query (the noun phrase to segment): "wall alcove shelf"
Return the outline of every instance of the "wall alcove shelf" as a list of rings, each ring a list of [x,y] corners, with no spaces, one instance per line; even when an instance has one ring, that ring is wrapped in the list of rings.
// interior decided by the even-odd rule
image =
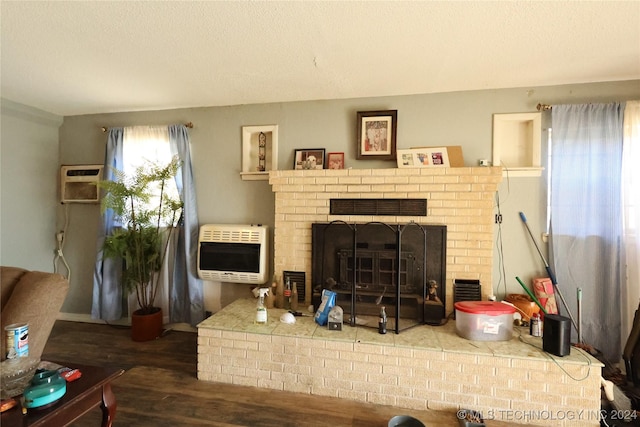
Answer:
[[[278,125],[267,125],[265,126],[242,126],[242,170],[240,174],[243,180],[269,180],[269,171],[277,170]]]
[[[541,176],[543,168],[541,164],[541,112],[528,113],[493,114],[493,155],[492,164],[503,168],[503,176],[516,177],[522,177]]]

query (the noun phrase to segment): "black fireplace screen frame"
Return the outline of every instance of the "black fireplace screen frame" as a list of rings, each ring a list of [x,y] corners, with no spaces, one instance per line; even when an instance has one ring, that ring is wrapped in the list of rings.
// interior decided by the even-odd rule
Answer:
[[[446,320],[445,310],[446,298],[445,286],[446,274],[446,225],[424,225],[413,222],[402,224],[391,224],[377,221],[350,224],[339,219],[328,223],[312,223],[312,270],[311,275],[314,306],[318,306],[323,288],[337,292],[337,305],[342,306],[345,314],[345,322],[352,326],[377,327],[377,313],[382,305],[386,307],[390,320],[388,328],[396,333],[420,324],[443,324]]]

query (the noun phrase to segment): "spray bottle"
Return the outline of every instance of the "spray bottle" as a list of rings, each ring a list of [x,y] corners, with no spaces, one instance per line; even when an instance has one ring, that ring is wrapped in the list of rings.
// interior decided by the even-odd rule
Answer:
[[[259,288],[259,295],[256,310],[256,315],[255,324],[267,324],[267,310],[264,304],[264,299],[265,295],[269,292],[269,288]]]

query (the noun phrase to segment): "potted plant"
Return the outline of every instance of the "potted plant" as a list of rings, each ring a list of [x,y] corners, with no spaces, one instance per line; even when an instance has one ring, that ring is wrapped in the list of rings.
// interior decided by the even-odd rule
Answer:
[[[132,313],[132,340],[137,341],[146,341],[159,337],[162,332],[162,309],[154,305],[159,285],[159,272],[165,260],[170,239],[181,216],[183,204],[177,198],[170,195],[167,184],[172,182],[182,162],[175,156],[166,166],[148,162],[138,167],[132,176],[126,176],[123,171],[114,170],[115,180],[100,181],[98,185],[105,193],[102,202],[102,210],[111,209],[121,225],[106,237],[102,248],[104,258],[120,258],[123,262],[121,281],[125,294],[135,293],[139,308]]]

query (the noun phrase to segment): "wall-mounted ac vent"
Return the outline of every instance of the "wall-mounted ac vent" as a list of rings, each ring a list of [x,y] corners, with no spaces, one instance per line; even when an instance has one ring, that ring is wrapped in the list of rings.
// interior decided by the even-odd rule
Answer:
[[[427,199],[330,199],[330,215],[367,215],[390,216],[427,216]]]

